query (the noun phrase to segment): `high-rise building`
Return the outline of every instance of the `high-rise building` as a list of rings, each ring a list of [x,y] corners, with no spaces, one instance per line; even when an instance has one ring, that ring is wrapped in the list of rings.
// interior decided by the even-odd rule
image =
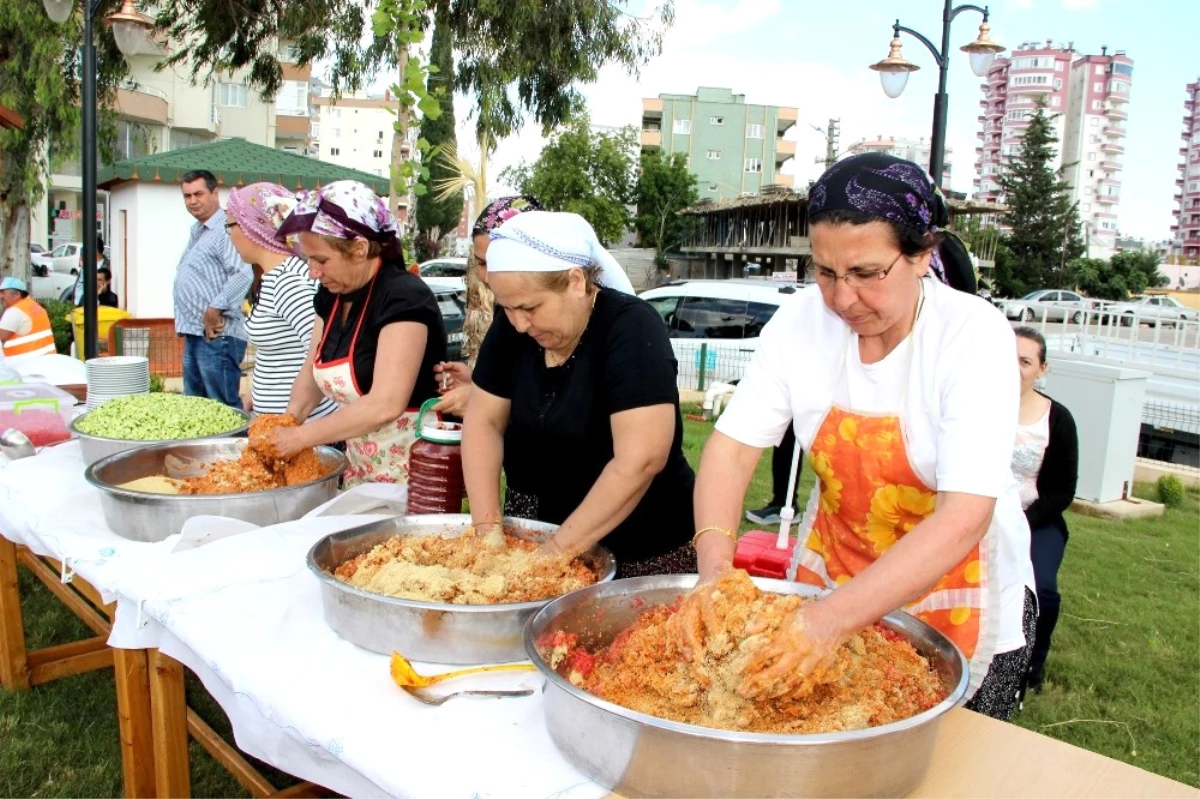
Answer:
[[[316,123],[312,128],[312,145],[319,160],[344,166],[384,177],[389,177],[395,133],[395,103],[386,92],[382,95],[373,96],[363,92],[356,92],[335,98],[319,88],[321,94],[312,100],[316,110]],[[412,199],[409,195],[390,198],[389,206],[399,220],[406,222]],[[402,146],[402,157],[408,159],[412,151],[411,145],[406,141]]]
[[[850,145],[842,156],[847,157],[866,152],[881,152],[911,161],[929,170],[931,145],[926,139],[897,138],[877,136],[875,139],[863,140]],[[942,182],[942,190],[949,190],[952,182],[952,148],[946,146]]]
[[[1039,102],[1044,101],[1058,144],[1052,167],[1060,171],[1071,186],[1077,203],[1090,255],[1103,257],[1114,252],[1117,232],[1117,208],[1120,197],[1120,173],[1133,67],[1133,61],[1121,50],[1110,55],[1104,47],[1099,55],[1079,55],[1072,47],[1047,42],[1022,44],[1009,58],[997,59],[990,68],[980,105],[984,113],[979,117],[981,145],[976,148],[975,198],[986,202],[1002,202],[1002,192],[996,178],[1011,157],[1019,154],[1022,136]]]
[[[311,124],[314,110],[310,100],[309,86],[312,76],[311,65],[299,66],[297,48],[288,42],[280,46],[280,59],[283,76],[283,83],[275,99],[276,117],[275,145],[277,149],[300,155],[312,155]]]
[[[779,168],[795,155],[795,142],[783,139],[783,134],[796,124],[797,108],[746,104],[745,96],[724,88],[700,87],[694,95],[662,94],[657,98],[644,98],[641,140],[642,151],[660,149],[666,153],[686,153],[690,170],[697,176],[699,198],[716,199],[757,193],[769,185],[793,186],[793,176],[779,173]]]
[[[1174,234],[1173,259],[1191,263],[1200,263],[1200,120],[1196,113],[1200,104],[1200,78],[1195,82],[1187,85],[1185,104],[1184,129],[1182,135],[1185,144],[1180,150],[1182,161],[1180,167],[1181,173],[1175,184],[1180,188],[1179,205],[1176,211],[1176,224],[1171,227]]]

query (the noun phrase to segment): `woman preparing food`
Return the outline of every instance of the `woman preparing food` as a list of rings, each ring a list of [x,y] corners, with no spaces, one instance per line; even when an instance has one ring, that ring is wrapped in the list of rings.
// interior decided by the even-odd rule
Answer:
[[[277,229],[295,205],[295,196],[282,187],[271,183],[256,183],[230,191],[226,211],[230,239],[242,260],[253,266],[259,286],[253,297],[253,309],[247,324],[247,331],[256,350],[250,397],[245,408],[261,414],[282,414],[286,412],[295,380],[303,365],[309,348],[315,319],[313,300],[319,284],[309,276],[309,266],[286,244],[275,239]],[[326,397],[313,409],[311,419],[321,418],[336,409],[333,402]]]
[[[312,446],[345,440],[349,464],[344,476],[347,487],[364,482],[407,483],[409,451],[415,439],[416,408],[437,394],[433,366],[445,358],[446,339],[438,306],[427,284],[405,270],[396,224],[385,203],[363,184],[353,181],[338,181],[299,196],[298,203],[276,234],[278,240],[297,234],[312,274],[322,284],[315,297],[316,319],[307,358],[294,383],[287,411],[294,419],[306,419],[324,396],[339,407],[326,417],[295,427],[279,427],[270,434],[280,457],[286,458]]]
[[[694,479],[682,452],[682,427],[676,385],[676,361],[658,313],[640,299],[610,288],[611,273],[597,256],[600,246],[589,224],[574,213],[527,212],[513,217],[492,233],[487,256],[489,285],[504,313],[497,315],[481,348],[464,427],[463,464],[473,520],[479,530],[495,529],[501,520],[500,470],[507,476],[506,514],[562,525],[560,530],[543,548],[543,555],[575,557],[599,542],[610,549],[618,562],[618,577],[694,571],[694,555],[687,543],[692,531],[690,500]]]
[[[764,329],[758,353],[703,454],[695,495],[699,571],[703,582],[711,582],[730,566],[745,492],[763,449],[777,444],[792,423],[819,479],[804,517],[789,572],[792,578],[834,590],[795,612],[747,667],[746,694],[763,698],[784,695],[805,682],[819,682],[836,648],[853,634],[901,607],[949,636],[970,661],[969,708],[1005,720],[1011,715],[1028,660],[1036,616],[1028,530],[1009,465],[1017,420],[1018,376],[1012,365],[1013,333],[987,303],[942,283],[955,266],[942,263],[939,228],[948,222],[945,204],[927,174],[917,165],[881,153],[848,158],[827,170],[808,194],[813,286],[798,293]],[[699,586],[686,600],[675,627],[690,652],[700,649],[709,590]]]

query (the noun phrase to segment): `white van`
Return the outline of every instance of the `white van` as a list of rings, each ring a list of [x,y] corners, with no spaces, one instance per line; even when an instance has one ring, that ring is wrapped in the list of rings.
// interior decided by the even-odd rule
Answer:
[[[682,389],[702,390],[716,381],[737,384],[757,351],[759,333],[781,305],[801,289],[800,285],[749,279],[724,280],[680,280],[645,292],[639,296],[657,309],[666,324],[679,365],[678,387]]]

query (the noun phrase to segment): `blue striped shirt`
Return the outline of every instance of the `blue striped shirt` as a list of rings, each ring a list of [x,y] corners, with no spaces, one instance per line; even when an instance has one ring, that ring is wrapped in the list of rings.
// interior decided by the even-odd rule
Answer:
[[[179,263],[174,284],[175,327],[178,334],[204,336],[203,316],[208,307],[222,310],[225,320],[224,335],[247,340],[243,305],[253,280],[252,270],[238,255],[225,228],[226,216],[224,210],[219,209],[205,223],[196,222],[191,228],[189,242]]]

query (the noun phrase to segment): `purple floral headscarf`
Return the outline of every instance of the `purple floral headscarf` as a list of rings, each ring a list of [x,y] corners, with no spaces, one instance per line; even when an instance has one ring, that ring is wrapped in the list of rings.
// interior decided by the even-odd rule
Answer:
[[[949,215],[945,200],[929,173],[915,163],[882,153],[864,153],[839,161],[824,172],[810,190],[808,200],[808,216],[810,221],[820,214],[832,211],[855,211],[884,220],[888,220],[920,233],[936,232],[948,225]],[[935,248],[931,261],[931,269],[942,283],[951,284],[940,253]]]
[[[250,241],[272,252],[284,255],[299,254],[293,237],[289,238],[286,243],[275,238],[277,230],[295,206],[296,200],[292,192],[276,184],[261,182],[230,190],[225,211],[237,224]]]
[[[487,205],[479,215],[472,230],[472,237],[489,233],[517,214],[529,211],[542,211],[546,210],[538,200],[530,195],[519,195],[499,199]]]
[[[404,262],[397,224],[385,201],[364,184],[349,180],[331,182],[320,189],[298,192],[296,206],[276,233],[277,240],[285,240],[287,236],[305,232],[345,239],[361,238],[381,243],[383,260],[403,266]]]

